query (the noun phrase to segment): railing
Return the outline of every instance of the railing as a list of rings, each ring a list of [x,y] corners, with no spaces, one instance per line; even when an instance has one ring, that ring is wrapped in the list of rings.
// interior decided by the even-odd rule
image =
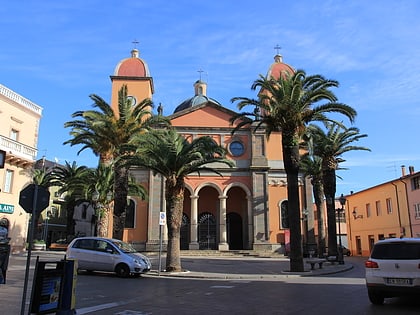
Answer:
[[[11,100],[23,106],[40,115],[42,114],[42,107],[39,106],[15,92],[4,86],[0,84],[0,94],[5,96]]]
[[[34,148],[23,144],[6,137],[0,135],[0,148],[8,153],[19,156],[26,159],[33,161],[36,159],[37,151],[38,150]]]

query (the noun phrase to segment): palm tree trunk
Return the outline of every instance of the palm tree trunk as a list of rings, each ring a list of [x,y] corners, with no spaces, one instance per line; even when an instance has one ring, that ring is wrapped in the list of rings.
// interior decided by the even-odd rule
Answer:
[[[177,184],[175,187],[171,187],[171,181],[167,179],[166,184],[166,209],[167,217],[168,239],[167,251],[166,264],[166,272],[181,271],[182,269],[181,265],[180,250],[180,231],[182,220],[183,203],[184,197],[184,193],[183,184],[181,188],[181,186]]]
[[[328,169],[323,171],[323,177],[324,191],[326,202],[327,214],[328,236],[328,255],[338,257],[337,240],[336,217],[335,203],[336,181],[336,177],[335,170]]]
[[[128,169],[124,167],[119,167],[117,164],[115,167],[115,175],[114,198],[113,225],[113,238],[118,239],[122,241],[125,222],[125,213],[127,205],[128,185]]]
[[[312,180],[313,191],[314,201],[317,213],[317,223],[318,235],[317,239],[318,243],[318,256],[320,257],[324,256],[326,245],[326,234],[324,221],[325,221],[324,211],[323,204],[324,193],[322,180],[322,176],[314,176]]]
[[[291,146],[284,145],[284,143],[290,143],[283,138],[283,156],[285,168],[287,176],[288,213],[289,217],[290,239],[290,271],[295,272],[303,272],[304,270],[302,245],[300,205],[299,198],[299,187],[298,183],[299,163],[299,149],[297,145]]]
[[[108,208],[104,208],[102,212],[101,210],[100,218],[98,219],[97,236],[102,237],[108,237],[108,233],[109,217],[110,209]]]

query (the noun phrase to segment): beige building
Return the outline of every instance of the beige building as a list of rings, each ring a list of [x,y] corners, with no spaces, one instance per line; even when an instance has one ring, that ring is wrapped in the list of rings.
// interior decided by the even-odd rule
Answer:
[[[7,230],[13,252],[21,251],[25,247],[28,224],[30,215],[25,212],[19,204],[19,196],[21,189],[31,181],[29,170],[35,162],[37,152],[38,132],[42,111],[41,107],[10,89],[0,84],[0,115],[1,119],[0,130],[0,150],[5,151],[5,161],[4,168],[0,168],[0,223],[3,227],[2,231]]]

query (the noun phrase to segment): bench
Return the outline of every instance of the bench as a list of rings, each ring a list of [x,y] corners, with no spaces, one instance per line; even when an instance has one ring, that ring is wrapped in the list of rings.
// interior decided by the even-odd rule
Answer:
[[[337,256],[327,256],[326,259],[327,261],[333,264],[338,261],[337,258]]]
[[[322,269],[322,266],[325,261],[326,263],[326,259],[316,258],[312,258],[305,261],[311,265],[311,270],[314,270],[315,269],[315,265],[318,264],[319,269]]]

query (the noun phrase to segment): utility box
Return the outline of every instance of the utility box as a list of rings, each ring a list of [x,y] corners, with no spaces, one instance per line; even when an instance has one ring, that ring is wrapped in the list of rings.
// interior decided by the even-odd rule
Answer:
[[[75,292],[77,269],[77,261],[73,260],[49,261],[41,261],[37,260],[34,277],[31,301],[31,313],[36,314],[49,314],[53,313],[58,314],[69,315],[76,314],[75,307]]]

